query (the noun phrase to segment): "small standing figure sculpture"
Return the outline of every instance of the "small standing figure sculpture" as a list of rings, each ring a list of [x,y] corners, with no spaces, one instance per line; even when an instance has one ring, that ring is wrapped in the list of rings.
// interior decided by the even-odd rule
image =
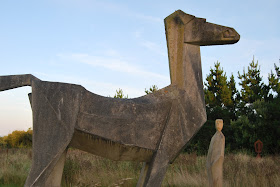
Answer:
[[[254,144],[255,150],[257,154],[256,158],[258,159],[262,158],[261,157],[260,153],[262,152],[263,144],[260,140],[257,140]]]
[[[206,164],[208,177],[209,186],[212,187],[222,187],[223,181],[223,165],[224,157],[225,141],[225,137],[221,131],[223,127],[223,120],[218,118],[215,122],[216,132],[212,138],[210,144],[208,152]]]

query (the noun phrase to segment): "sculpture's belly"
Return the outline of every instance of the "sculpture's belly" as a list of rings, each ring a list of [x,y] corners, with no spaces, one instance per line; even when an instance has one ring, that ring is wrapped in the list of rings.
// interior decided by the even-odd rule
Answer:
[[[130,145],[122,144],[118,142],[114,142],[92,134],[81,131],[76,129],[72,140],[70,144],[70,146],[74,147],[87,152],[100,156],[114,160],[128,161],[132,161],[149,162],[151,159],[153,154],[153,150],[143,148],[132,145]]]

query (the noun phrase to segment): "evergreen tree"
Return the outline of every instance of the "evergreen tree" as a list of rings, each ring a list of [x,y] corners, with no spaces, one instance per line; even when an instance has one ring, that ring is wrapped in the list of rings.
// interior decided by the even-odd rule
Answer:
[[[269,82],[269,86],[271,90],[273,90],[276,94],[271,95],[272,99],[271,100],[268,104],[268,117],[267,121],[269,124],[270,128],[269,128],[272,140],[271,143],[271,147],[270,152],[279,154],[280,150],[280,138],[279,140],[280,134],[280,71],[279,67],[275,64],[274,63],[275,75],[272,71],[268,78]],[[277,149],[278,151],[278,152],[276,151]]]
[[[223,107],[228,107],[233,105],[232,94],[231,86],[230,88],[229,85],[230,83],[227,82],[227,77],[222,68],[221,67],[219,62],[218,62],[214,64],[214,69],[210,68],[210,73],[211,74],[207,75],[205,86],[206,86],[205,91],[205,100],[206,104],[210,107],[214,107],[218,106]]]
[[[269,85],[272,90],[277,93],[277,97],[280,97],[280,71],[276,64],[274,64],[275,72],[277,74],[274,74],[271,70],[271,73],[268,78],[269,82]]]
[[[266,99],[268,95],[269,89],[262,81],[262,77],[260,75],[260,68],[258,64],[258,60],[255,64],[254,56],[253,59],[251,63],[249,64],[247,73],[244,68],[243,73],[244,74],[240,74],[240,72],[238,72],[238,78],[242,81],[238,84],[241,86],[241,100],[243,104],[242,108],[246,103],[251,104],[257,100]]]
[[[239,150],[244,149],[253,152],[254,148],[254,142],[260,139],[264,144],[263,153],[267,154],[275,154],[280,152],[280,142],[279,138],[280,134],[280,99],[276,98],[272,101],[265,101],[264,99],[255,101],[254,103],[248,106],[251,112],[246,115],[241,115],[236,121],[232,121],[233,135],[235,143],[234,149]]]
[[[124,95],[123,90],[119,88],[119,90],[116,90],[116,95],[115,93],[114,98],[126,98],[127,100],[128,96],[129,95],[126,96]]]
[[[233,104],[232,105],[228,107],[230,111],[231,115],[231,120],[236,120],[237,118],[237,109],[239,105],[240,99],[241,97],[239,92],[236,88],[236,84],[235,79],[233,75],[233,73],[230,78],[230,81],[228,83],[229,88],[231,91],[231,99],[233,102]]]
[[[231,130],[230,121],[236,119],[235,112],[236,100],[236,96],[238,92],[235,86],[235,82],[233,74],[229,80],[231,81],[227,81],[227,77],[221,66],[219,62],[214,64],[214,68],[210,68],[210,74],[206,78],[205,86],[204,90],[205,94],[205,100],[207,116],[207,121],[191,142],[186,151],[195,151],[199,154],[207,154],[209,143],[212,137],[215,132],[215,119],[223,119],[225,128],[224,128],[223,132],[227,138],[226,141],[227,147],[230,147],[230,142],[232,142]]]
[[[158,89],[159,88],[155,85],[153,85],[148,89],[145,88],[145,93],[148,94],[156,92]]]
[[[205,90],[204,88],[205,96],[206,109],[207,111],[208,119],[214,121],[219,118],[224,119],[224,120],[228,125],[230,121],[236,118],[235,115],[235,111],[237,99],[238,94],[239,94],[236,88],[235,84],[235,80],[233,75],[231,76],[229,81],[227,81],[227,77],[226,74],[221,67],[220,63],[218,62],[214,64],[214,69],[210,68],[210,74],[206,76]]]
[[[236,145],[234,148],[238,150],[245,149],[250,151],[254,151],[254,142],[260,139],[264,144],[263,152],[268,153],[280,153],[280,143],[279,139],[280,133],[280,98],[273,98],[273,96],[268,94],[271,89],[277,93],[279,93],[279,68],[275,65],[276,74],[271,73],[269,76],[269,85],[265,85],[262,81],[262,77],[260,75],[260,68],[253,58],[253,60],[250,64],[248,68],[248,72],[243,71],[242,75],[238,72],[239,76],[241,88],[241,103],[239,107],[239,116],[237,120],[230,122],[233,129],[233,134]]]

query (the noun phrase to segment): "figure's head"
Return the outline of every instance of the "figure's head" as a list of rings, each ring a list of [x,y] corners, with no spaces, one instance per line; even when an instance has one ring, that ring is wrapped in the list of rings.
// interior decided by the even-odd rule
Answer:
[[[172,14],[165,19],[165,23],[173,19],[175,23],[181,25],[184,30],[184,43],[187,43],[201,46],[214,45],[233,44],[239,41],[240,37],[240,35],[232,28],[219,25],[207,22],[206,23],[206,19],[201,18],[197,18],[194,16],[187,14],[180,10],[178,10]]]
[[[216,130],[220,132],[221,132],[221,131],[223,127],[223,120],[221,119],[216,119],[215,124]]]

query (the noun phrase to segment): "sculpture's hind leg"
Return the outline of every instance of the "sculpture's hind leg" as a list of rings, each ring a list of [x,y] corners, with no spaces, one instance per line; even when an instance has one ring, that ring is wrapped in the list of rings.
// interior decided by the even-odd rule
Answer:
[[[65,150],[60,157],[58,161],[54,167],[53,170],[48,178],[46,182],[46,186],[59,187],[61,186],[61,182],[63,171],[64,166],[66,158],[67,150]]]
[[[61,143],[57,142],[57,145],[51,143],[55,143],[49,139],[55,138],[53,136],[47,137],[41,136],[39,141],[38,136],[33,143],[32,166],[25,184],[26,187],[35,186],[60,186],[63,169],[66,156],[67,144],[66,146],[65,142]]]
[[[62,154],[57,162],[54,167],[53,170],[48,178],[46,182],[46,186],[50,186],[57,187],[55,186],[59,187],[61,183],[62,173],[63,175],[63,170],[66,158],[67,150],[67,148]],[[31,107],[32,109],[32,93],[29,93],[28,95]],[[33,170],[32,172],[31,170],[30,175],[32,175]],[[39,153],[34,153],[37,154]]]
[[[138,180],[137,187],[142,187],[144,185],[145,179],[147,175],[147,172],[149,168],[149,163],[144,162],[141,170],[140,176]]]
[[[48,110],[50,112],[44,112],[43,115],[34,115],[33,140],[32,167],[25,184],[26,187],[35,186],[45,187],[50,186],[60,186],[61,179],[66,153],[66,149],[72,137],[68,138],[66,133],[58,122],[54,123],[55,125],[51,126],[48,120],[43,120],[40,118],[46,115],[49,119],[53,119],[50,114],[54,111]],[[41,123],[36,123],[39,117]],[[32,108],[34,109],[35,105],[33,104]],[[66,138],[63,140],[60,138]]]
[[[65,150],[58,158],[58,160],[56,159],[50,163],[50,164],[47,170],[48,170],[52,171],[50,172],[45,171],[45,172],[50,173],[48,177],[45,177],[44,172],[43,173],[41,172],[42,176],[41,174],[38,178],[34,179],[35,178],[33,177],[38,175],[38,170],[36,170],[36,166],[32,166],[32,168],[29,174],[29,176],[26,182],[25,186],[42,186],[49,187],[47,186],[55,187],[59,187],[61,186],[61,182],[63,171],[64,165],[66,158],[66,154],[67,150]],[[41,179],[44,178],[43,180]]]
[[[35,186],[60,186],[61,176],[63,169],[66,151],[67,147],[71,141],[74,131],[74,127],[76,122],[79,109],[79,103],[80,97],[77,89],[71,85],[45,82],[42,82],[36,86],[36,84],[32,85],[32,101],[33,123],[33,140],[32,145],[33,153],[31,170],[25,184],[26,187]],[[55,185],[48,185],[53,184]]]
[[[168,159],[167,159],[165,154],[161,154],[163,153],[161,151],[157,151],[159,152],[155,153],[154,157],[150,163],[144,165],[141,172],[141,175],[137,184],[137,187],[160,187],[163,180],[169,164]]]
[[[45,184],[45,186],[59,187],[61,183],[61,180],[63,172],[64,165],[66,158],[67,148],[62,154],[57,162],[54,167]],[[28,95],[31,107],[32,109],[32,93],[29,93]],[[37,174],[34,174],[34,169],[31,169],[30,174],[28,175],[33,176]],[[32,180],[31,179],[26,181],[26,186],[28,185],[28,181],[31,181],[32,184]],[[41,153],[37,153],[33,153],[37,155]],[[35,149],[34,151],[36,151]],[[34,168],[33,166],[32,168]]]

